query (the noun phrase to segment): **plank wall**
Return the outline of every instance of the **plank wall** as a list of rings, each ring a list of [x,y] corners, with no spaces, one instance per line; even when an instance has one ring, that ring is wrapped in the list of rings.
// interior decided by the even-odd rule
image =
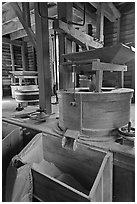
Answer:
[[[23,71],[22,62],[21,48],[21,46],[14,45],[14,53],[15,67],[16,71]]]
[[[10,70],[11,71],[12,71],[11,60],[10,48],[10,44],[4,43],[2,43],[2,76],[7,77]]]
[[[135,46],[135,9],[133,5],[133,3],[130,7],[130,5],[120,10],[121,15],[120,24],[118,24],[118,21],[112,23],[106,19],[105,18],[104,34],[104,38],[105,46],[108,46],[115,45],[119,42],[125,44],[131,43],[132,46]],[[135,89],[135,60],[132,60],[126,64],[128,67],[128,71],[124,73],[124,87],[128,88],[132,88]],[[114,77],[113,73],[104,73],[104,86],[110,83],[111,81],[114,85],[115,84],[116,78],[116,76]],[[108,82],[107,80],[108,78]]]
[[[27,42],[27,50],[28,64],[28,70],[31,71],[36,71],[37,67],[37,65],[36,60],[37,62],[36,58],[36,54],[32,45],[30,42]]]

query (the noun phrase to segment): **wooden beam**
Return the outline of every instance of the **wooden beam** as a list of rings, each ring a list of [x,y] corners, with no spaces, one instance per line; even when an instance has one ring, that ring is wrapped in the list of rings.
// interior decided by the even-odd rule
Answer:
[[[114,22],[118,19],[116,18],[120,18],[120,13],[116,8],[113,3],[108,4],[110,3],[108,2],[101,2],[104,14],[104,16],[112,22]],[[91,5],[97,9],[99,3],[97,2],[89,2]]]
[[[62,57],[62,54],[65,54],[65,37],[63,33],[59,33],[58,35],[59,45],[59,64],[61,65],[64,60]],[[65,15],[66,17],[66,11],[65,13],[62,5],[64,3],[58,2],[57,5],[57,9],[58,7],[57,12],[59,20],[60,19],[64,17]],[[63,75],[64,77],[63,71],[63,67],[61,66],[59,66],[59,89],[63,89],[63,82],[64,78]]]
[[[98,3],[97,9],[97,13],[96,26],[96,38],[100,40],[102,42],[104,42],[104,32],[103,34],[104,28],[104,12],[103,12],[101,3]]]
[[[23,42],[23,45],[21,47],[21,51],[22,61],[23,71],[28,71],[28,62],[27,58],[28,60],[27,51],[27,46],[26,42]]]
[[[22,41],[18,40],[13,40],[3,37],[2,38],[2,42],[9,44],[18,45],[16,46],[21,46],[22,45]]]
[[[29,28],[25,21],[24,21],[22,12],[20,8],[16,2],[12,2],[11,5],[13,8],[15,12],[23,26],[26,32],[30,39],[30,40],[34,46],[35,48],[36,46],[36,41],[34,33],[31,29],[32,28]]]
[[[40,14],[47,17],[48,15],[48,8],[47,3],[37,2],[35,4],[35,11],[36,29],[36,34],[37,48],[36,46],[37,56],[38,73],[39,91],[39,105],[43,110],[46,109],[46,111],[49,115],[51,112],[51,78],[50,65],[49,46],[49,38],[48,19],[46,18],[41,18],[39,14],[39,11],[42,13]]]
[[[16,12],[15,14],[14,10],[11,5],[11,2],[8,2],[2,5],[2,23],[8,22],[9,21],[17,17]],[[30,12],[33,8],[34,10],[34,2],[29,2],[29,6]],[[18,4],[21,10],[22,10],[22,2],[18,2]]]
[[[15,64],[14,53],[14,49],[13,44],[10,44],[10,49],[11,59],[12,67],[12,71],[15,71]],[[13,82],[14,82],[14,81],[13,80]]]
[[[118,19],[122,16],[121,15],[119,11],[114,5],[112,2],[109,2],[107,3],[113,13],[113,15],[114,15],[116,19]]]
[[[104,46],[101,43],[94,41],[94,38],[80,31],[75,29],[76,28],[70,28],[67,24],[60,20],[55,20],[54,23],[54,29],[59,32],[61,32],[68,35],[66,36],[68,37],[72,40],[78,44],[83,47],[87,47],[88,46],[94,48],[100,48]]]
[[[127,66],[125,65],[121,65],[109,63],[100,62],[94,61],[92,63],[92,70],[97,71],[95,70],[110,71],[119,71],[119,72],[123,71],[127,71]]]
[[[94,25],[96,25],[96,13],[91,10],[91,6],[92,7],[89,3],[85,2],[86,4],[86,22],[90,23]],[[74,8],[75,8],[79,11],[83,12],[84,8],[83,4],[79,2],[74,2],[76,3],[73,3]]]
[[[26,22],[29,28],[30,26],[31,28],[31,22],[30,15],[30,11],[29,2],[22,2],[22,6],[23,18]]]
[[[28,36],[24,28],[21,29],[10,34],[10,36],[11,40],[15,40],[20,38],[24,38],[24,37]],[[35,29],[35,25],[34,23],[31,27],[31,28],[34,33]],[[33,44],[31,41],[30,42]],[[30,38],[29,37],[29,39],[30,39]]]

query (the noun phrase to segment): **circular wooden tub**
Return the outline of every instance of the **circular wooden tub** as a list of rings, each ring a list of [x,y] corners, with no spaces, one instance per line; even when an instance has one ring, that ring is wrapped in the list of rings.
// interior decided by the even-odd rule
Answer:
[[[22,89],[24,90],[16,90],[15,93],[15,98],[18,103],[29,102],[38,102],[39,100],[39,89],[37,89],[33,90],[33,89],[28,90]]]
[[[134,90],[124,88],[116,89],[109,91],[103,91],[99,93],[97,92],[87,92],[80,88],[77,88],[75,94],[75,103],[74,100],[74,95],[73,90],[63,91],[59,91],[59,124],[62,129],[67,128],[73,130],[79,130],[81,134],[85,134],[91,136],[102,136],[107,135],[113,130],[125,125],[129,122],[130,118],[130,104],[132,96]]]

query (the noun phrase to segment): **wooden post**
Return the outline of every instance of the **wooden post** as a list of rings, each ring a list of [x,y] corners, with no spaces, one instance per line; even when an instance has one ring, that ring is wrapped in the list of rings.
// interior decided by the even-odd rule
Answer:
[[[23,71],[27,71],[28,69],[28,63],[27,58],[28,60],[27,55],[27,47],[26,42],[23,41],[22,43],[24,44],[21,46],[22,60]]]
[[[29,27],[31,28],[31,26],[30,13],[29,2],[22,2],[22,5],[23,17]]]
[[[102,84],[103,75],[103,71],[102,70],[98,70],[97,72],[96,70],[96,90],[97,92],[101,92]]]
[[[104,37],[103,33],[104,27],[104,16],[102,8],[102,3],[98,3],[97,9],[97,13],[96,26],[96,36],[100,41],[104,42]]]
[[[12,71],[15,71],[15,65],[14,52],[14,47],[13,46],[15,45],[11,44],[10,45],[10,49],[11,59],[12,67]]]
[[[40,108],[45,109],[46,109],[46,111],[49,115],[51,112],[51,77],[50,66],[49,47],[49,36],[48,21],[47,16],[48,18],[48,8],[47,3],[43,2],[36,2],[35,5],[35,11],[36,29],[36,34],[37,50],[36,48],[37,56],[38,73],[39,91],[39,102]],[[46,17],[40,17],[40,15],[44,16]]]
[[[62,20],[63,21],[72,21],[72,9],[73,3],[71,2],[59,2],[58,5],[58,18]],[[65,38],[63,34],[59,33],[59,63],[60,65],[63,61],[61,55],[65,53],[71,53],[72,51],[72,41],[71,41],[66,38]],[[65,89],[71,86],[72,82],[72,73],[67,70],[61,69],[59,69],[59,88],[62,89],[64,88]],[[69,26],[69,27],[73,27],[72,26],[71,24],[67,26]]]
[[[118,72],[117,75],[117,85],[119,88],[123,88],[124,86],[124,72],[122,71],[120,72]],[[117,44],[121,43],[120,42],[120,18],[118,18],[117,23]]]
[[[27,34],[28,35],[31,42],[34,46],[35,48],[36,46],[36,41],[34,32],[32,30],[27,24],[23,17],[23,14],[17,2],[10,2],[10,4],[13,8],[16,14],[23,26]]]
[[[14,47],[13,46],[15,45],[11,44],[10,45],[10,49],[11,59],[12,67],[12,71],[15,71],[15,65],[14,52],[14,48],[13,50]],[[11,79],[11,84],[15,83],[15,80],[14,75]]]

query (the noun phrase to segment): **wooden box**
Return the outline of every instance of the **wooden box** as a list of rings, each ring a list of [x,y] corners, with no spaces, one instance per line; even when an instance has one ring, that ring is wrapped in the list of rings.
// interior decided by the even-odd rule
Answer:
[[[41,201],[48,202],[90,202],[100,202],[98,201],[107,202],[112,201],[112,153],[108,152],[91,147],[78,143],[77,144],[76,151],[62,148],[62,137],[59,137],[47,134],[40,133],[36,135],[20,153],[19,155],[21,162],[25,163],[29,163],[32,165],[33,187],[34,197]],[[34,166],[44,160],[53,164],[62,172],[71,176],[86,190],[83,192],[73,187],[58,179],[38,170]]]
[[[21,128],[15,125],[10,124],[5,122],[2,122],[2,182],[4,186],[5,184],[6,174],[7,168],[13,156],[19,153],[23,147],[23,140],[21,132]]]

